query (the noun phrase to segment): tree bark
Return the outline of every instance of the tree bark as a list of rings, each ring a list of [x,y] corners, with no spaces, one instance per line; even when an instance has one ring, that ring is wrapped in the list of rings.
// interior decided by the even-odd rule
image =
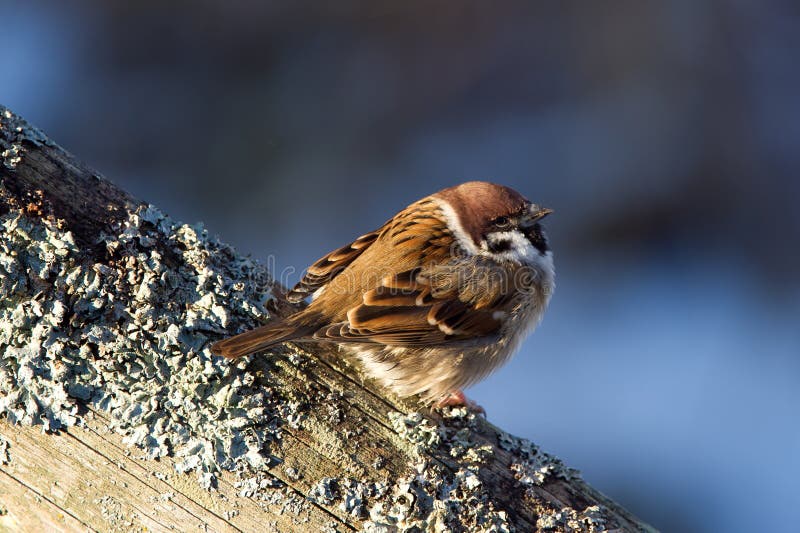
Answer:
[[[259,264],[242,257],[197,227],[177,223],[151,205],[143,204],[79,162],[21,118],[0,105],[0,350],[0,526],[15,530],[155,530],[204,528],[214,531],[605,531],[652,531],[650,527],[584,482],[576,472],[529,442],[510,435],[463,408],[419,412],[414,403],[392,397],[352,369],[332,345],[289,345],[233,364],[210,355],[208,344],[291,308],[281,297],[283,290]]]

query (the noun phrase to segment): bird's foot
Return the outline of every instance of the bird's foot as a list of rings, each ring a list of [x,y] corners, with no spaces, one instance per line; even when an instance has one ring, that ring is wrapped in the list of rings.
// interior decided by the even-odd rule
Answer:
[[[464,406],[469,410],[481,415],[486,416],[486,412],[484,408],[477,403],[467,398],[463,391],[459,390],[455,390],[444,397],[434,404],[434,408],[439,408],[451,406]]]

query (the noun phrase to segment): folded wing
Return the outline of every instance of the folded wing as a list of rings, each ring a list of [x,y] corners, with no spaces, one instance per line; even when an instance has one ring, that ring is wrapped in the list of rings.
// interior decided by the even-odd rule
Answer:
[[[491,336],[499,332],[507,313],[501,310],[511,306],[511,298],[504,288],[502,272],[488,266],[480,268],[471,263],[455,260],[446,264],[417,268],[384,278],[379,286],[365,293],[361,304],[347,311],[347,320],[318,330],[314,338],[339,342],[372,343],[399,346],[431,346],[447,342]],[[496,279],[478,279],[482,276],[491,276]]]
[[[376,241],[380,234],[381,230],[377,230],[363,235],[351,243],[329,253],[310,266],[301,280],[292,290],[288,292],[286,297],[289,302],[296,303],[301,301],[329,283],[332,279],[344,270],[348,266],[372,244]]]

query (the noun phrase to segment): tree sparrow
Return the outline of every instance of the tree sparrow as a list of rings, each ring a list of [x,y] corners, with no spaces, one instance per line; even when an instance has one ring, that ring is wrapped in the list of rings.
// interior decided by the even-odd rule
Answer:
[[[312,295],[313,301],[298,313],[213,344],[212,353],[230,358],[248,355],[289,340],[335,342],[344,346],[362,362],[365,373],[403,397],[419,394],[424,404],[449,405],[466,403],[461,389],[480,380],[509,359],[526,335],[538,324],[554,290],[554,263],[540,220],[552,211],[532,203],[509,187],[483,182],[469,182],[446,189],[411,204],[379,228],[330,253],[309,267],[301,281],[287,294],[288,301],[296,303]]]

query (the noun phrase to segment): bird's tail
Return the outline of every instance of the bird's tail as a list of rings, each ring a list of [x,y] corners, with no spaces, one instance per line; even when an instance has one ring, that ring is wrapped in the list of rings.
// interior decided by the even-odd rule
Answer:
[[[232,359],[258,352],[276,344],[303,337],[312,333],[314,329],[280,320],[214,343],[211,347],[211,353]]]

